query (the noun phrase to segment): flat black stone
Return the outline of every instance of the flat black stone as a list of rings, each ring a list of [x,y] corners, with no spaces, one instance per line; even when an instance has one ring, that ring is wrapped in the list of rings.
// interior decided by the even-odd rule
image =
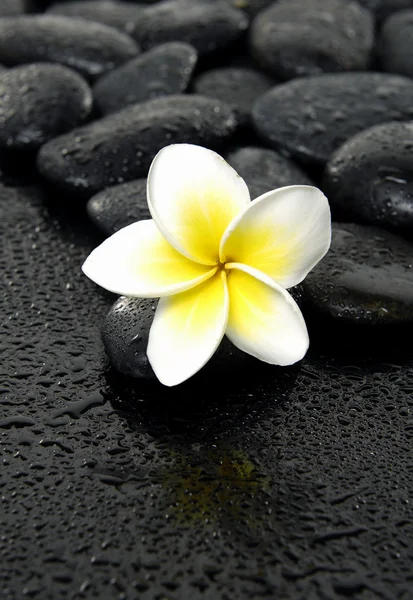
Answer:
[[[398,231],[413,239],[413,123],[402,123],[394,122],[375,126],[360,133],[349,140],[338,149],[327,164],[324,175],[323,188],[336,215],[345,220],[371,224]]]
[[[0,231],[3,247],[0,259],[2,312],[0,345],[2,372],[0,403],[1,477],[2,509],[0,515],[3,600],[81,598],[108,600],[123,598],[214,600],[265,598],[328,600],[383,598],[405,600],[410,597],[413,542],[411,497],[413,493],[411,471],[413,363],[395,355],[398,346],[386,348],[388,360],[373,362],[355,353],[334,358],[312,352],[294,369],[264,369],[250,380],[245,372],[224,375],[199,384],[171,389],[122,376],[106,366],[99,327],[114,300],[81,274],[80,265],[98,241],[83,212],[69,210],[35,190],[15,190],[0,187]]]
[[[204,56],[225,48],[237,39],[248,27],[248,19],[243,12],[221,1],[189,0],[167,0],[147,9],[143,14],[139,24],[136,38],[143,49],[146,50],[163,43],[173,41],[182,41],[190,44],[197,50],[200,56]]]
[[[147,194],[146,192],[147,182],[146,178],[126,183],[107,188],[90,198],[87,204],[87,211],[89,216],[93,222],[101,231],[107,235],[111,235],[120,229],[139,220],[151,218],[147,203]]]
[[[138,54],[138,48],[135,42],[127,35],[111,27],[85,20],[55,15],[30,15],[12,18],[0,19],[0,61],[6,65],[16,65],[35,62],[57,62],[70,67],[76,70],[89,79],[93,79],[107,72],[132,58]]]
[[[148,299],[121,297],[113,305],[106,316],[102,329],[102,338],[106,352],[112,365],[121,373],[143,381],[156,381],[156,377],[148,360],[146,352],[149,339],[149,334],[159,299]],[[204,385],[205,381],[218,378],[237,375],[241,378],[253,378],[266,370],[271,371],[275,374],[282,370],[276,367],[265,365],[260,361],[236,348],[225,336],[212,358],[191,380],[183,383],[179,387],[184,389],[199,385]],[[301,305],[302,301],[302,289],[300,285],[290,289],[291,296]]]
[[[241,125],[246,125],[250,124],[252,107],[256,100],[269,89],[274,86],[276,82],[258,71],[252,69],[239,67],[229,67],[210,70],[199,75],[193,82],[193,88],[195,93],[224,101],[232,107]]]
[[[226,158],[229,163],[247,183],[252,200],[267,192],[280,187],[291,185],[313,185],[313,183],[307,174],[298,166],[292,161],[286,158],[273,150],[254,147],[245,147],[236,150],[228,154]]]
[[[251,18],[257,14],[265,8],[274,2],[274,0],[227,0],[228,3],[234,7],[241,9],[247,13]]]
[[[413,9],[393,14],[383,23],[378,44],[380,59],[383,70],[393,73],[398,73],[409,77],[413,77],[413,64],[411,56],[411,51],[413,44]]]
[[[108,26],[114,27],[126,33],[132,37],[136,34],[139,19],[145,7],[142,5],[119,1],[107,0],[76,0],[56,3],[51,6],[46,12],[50,14],[72,17],[77,17],[101,23]]]
[[[346,325],[366,325],[375,327],[413,323],[413,245],[402,238],[378,228],[348,223],[342,223],[334,225],[331,249],[326,256],[303,281],[304,301],[320,316],[331,321],[341,322]]]
[[[346,3],[341,0],[280,0],[264,10],[254,19],[250,32],[250,48],[252,54],[263,68],[273,75],[284,80],[300,76],[315,75],[325,72],[364,70],[368,66],[374,39],[374,21],[371,13],[356,2]]]
[[[159,150],[168,144],[189,142],[217,149],[233,134],[237,126],[237,122],[231,108],[222,102],[198,96],[177,95],[157,99],[126,108],[50,141],[40,149],[37,164],[42,175],[65,191],[77,195],[82,194],[89,197],[103,188],[135,179],[146,177],[151,161]]]
[[[275,87],[260,98],[253,107],[253,121],[259,135],[268,143],[277,148],[281,148],[304,161],[322,166],[328,160],[333,152],[348,139],[357,133],[371,126],[388,121],[405,121],[413,119],[413,81],[405,77],[380,73],[347,73],[345,74],[327,74],[297,79]]]
[[[394,12],[396,12],[413,7],[413,3],[412,0],[359,0],[362,5],[371,10],[377,19],[377,20],[381,21],[387,17]],[[348,2],[352,2],[354,0],[344,0]]]
[[[0,72],[0,110],[2,126],[0,130],[0,149],[31,150],[36,149],[45,142],[81,124],[90,114],[92,107],[92,92],[83,78],[73,71],[60,65],[38,63],[14,68]]]
[[[171,42],[160,45],[149,51],[126,63],[98,80],[94,87],[93,91],[96,104],[101,113],[106,114],[120,110],[129,105],[173,94],[179,94],[185,92],[191,79],[197,60],[197,52],[191,45],[181,42]]]

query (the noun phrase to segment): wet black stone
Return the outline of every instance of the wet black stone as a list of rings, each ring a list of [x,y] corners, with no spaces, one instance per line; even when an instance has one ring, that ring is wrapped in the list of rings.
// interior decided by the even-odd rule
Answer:
[[[406,324],[413,322],[413,245],[401,238],[382,229],[348,223],[334,224],[332,242],[329,253],[314,269],[303,282],[304,294],[304,302],[309,304],[316,314],[331,321],[341,322],[345,324],[377,326]]]
[[[0,17],[7,16],[13,16],[25,13],[25,0],[1,0],[0,5]]]
[[[158,299],[145,299],[121,297],[115,303],[109,311],[102,327],[102,338],[106,352],[112,365],[123,374],[142,380],[156,379],[146,354],[150,330],[158,303]],[[240,378],[251,376],[254,372],[268,366],[235,347],[225,336],[214,355],[195,377],[195,381],[225,374],[233,374],[238,372]],[[301,291],[297,289],[292,291],[295,298],[299,300]],[[276,372],[280,369],[271,367]],[[193,379],[189,385],[193,386]]]
[[[167,0],[145,10],[139,25],[136,38],[144,50],[146,50],[163,43],[173,41],[182,41],[194,46],[200,55],[204,56],[228,46],[240,36],[248,27],[248,19],[244,13],[222,2],[213,1],[207,2],[200,0]]]
[[[93,91],[96,103],[100,111],[105,114],[119,110],[129,105],[164,96],[185,92],[191,78],[197,59],[197,54],[194,48],[188,44],[181,42],[170,42],[159,46],[143,54],[119,67],[100,79],[94,87]]]
[[[72,17],[77,17],[101,23],[118,29],[128,34],[133,38],[136,33],[137,25],[141,14],[144,9],[144,5],[135,4],[126,2],[109,0],[78,0],[74,1],[61,2],[54,4],[47,10],[47,14],[51,14]]]
[[[275,87],[260,98],[253,107],[253,121],[259,135],[268,143],[289,152],[304,161],[322,165],[329,159],[333,151],[355,134],[371,126],[388,121],[405,121],[413,119],[413,106],[411,100],[413,93],[413,81],[400,76],[380,73],[349,73],[347,74],[326,74],[298,79]]]
[[[15,65],[36,62],[59,62],[78,71],[87,78],[93,79],[105,73],[129,60],[138,54],[138,48],[135,42],[128,36],[113,28],[97,23],[80,19],[54,15],[32,15],[19,17],[0,19],[0,61],[6,65]]]
[[[387,17],[394,12],[413,7],[413,0],[359,0],[361,4],[367,8],[372,11],[376,18],[380,21]],[[348,2],[354,0],[345,0]]]
[[[327,164],[324,176],[323,188],[336,214],[345,220],[372,224],[399,231],[412,237],[413,231],[413,123],[396,123],[378,125],[364,131],[349,140],[338,149]]]
[[[102,338],[106,352],[113,366],[120,372],[137,378],[154,379],[155,377],[146,355],[149,332],[158,301],[153,299],[142,299],[121,297],[108,312],[102,328]]]
[[[228,3],[234,7],[241,9],[247,13],[251,18],[257,14],[265,8],[274,2],[274,0],[227,0]]]
[[[87,211],[94,224],[98,227],[107,235],[111,235],[120,229],[130,224],[139,220],[151,218],[147,203],[146,187],[147,183],[147,179],[140,179],[108,188],[103,190],[88,200]]]
[[[364,70],[368,65],[374,38],[374,23],[371,13],[356,2],[346,4],[341,0],[280,0],[262,12],[254,19],[250,32],[250,44],[251,52],[261,66],[275,76],[284,80],[300,76],[315,75],[325,72]]]
[[[48,142],[40,150],[37,163],[41,174],[67,192],[89,196],[106,187],[146,176],[152,159],[161,148],[168,144],[188,142],[218,149],[234,132],[237,126],[237,122],[231,109],[225,104],[205,97],[180,95],[157,99],[129,107]]]
[[[247,68],[241,68],[230,67],[224,68],[214,69],[201,74],[194,81],[193,86],[195,93],[224,101],[232,107],[241,125],[245,125],[249,124],[251,117],[251,112],[253,104],[262,94],[275,85],[275,81],[257,71]]]
[[[13,68],[0,73],[0,113],[1,117],[0,140],[0,148],[21,149],[35,150],[46,141],[81,124],[90,113],[92,106],[92,94],[88,84],[76,73],[64,66],[40,63]]]
[[[291,185],[313,185],[312,181],[302,170],[290,160],[284,157],[273,150],[254,147],[244,147],[232,152],[225,157],[229,163],[247,183],[252,200],[263,194],[276,188]]]
[[[383,23],[378,44],[381,63],[383,70],[394,73],[398,73],[409,77],[413,77],[413,63],[412,58],[413,36],[413,10],[406,10],[392,15]]]

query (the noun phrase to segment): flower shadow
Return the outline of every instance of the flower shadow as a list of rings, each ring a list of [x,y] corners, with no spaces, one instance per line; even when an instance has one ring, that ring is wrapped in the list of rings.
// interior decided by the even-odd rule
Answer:
[[[213,365],[180,386],[168,388],[155,381],[143,382],[121,374],[112,368],[105,374],[111,391],[110,401],[124,427],[151,448],[152,453],[146,483],[158,490],[158,510],[167,513],[172,529],[198,528],[210,534],[212,530],[233,537],[238,545],[263,544],[264,531],[272,531],[272,519],[262,506],[275,513],[278,501],[277,468],[277,460],[272,460],[272,469],[261,456],[263,432],[278,419],[294,387],[300,367],[292,367],[282,369],[247,359],[251,367],[219,377]]]

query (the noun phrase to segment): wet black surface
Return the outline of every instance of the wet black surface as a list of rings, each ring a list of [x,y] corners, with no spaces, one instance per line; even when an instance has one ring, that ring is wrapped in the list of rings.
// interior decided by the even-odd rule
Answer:
[[[143,180],[109,188],[118,182],[146,176],[153,154],[168,142],[188,141],[219,149],[247,180],[253,197],[275,186],[313,181],[327,191],[319,166],[331,160],[331,152],[356,133],[376,123],[412,120],[412,81],[395,75],[342,73],[282,84],[258,101],[254,113],[261,141],[253,132],[238,128],[232,109],[222,102],[188,95],[161,99],[101,120],[96,109],[90,114],[91,123],[45,144],[38,161],[45,178],[40,181],[33,152],[0,151],[1,324],[0,329],[0,436],[2,467],[0,471],[0,600],[249,600],[262,598],[281,600],[413,600],[413,384],[411,246],[380,229],[371,235],[346,236],[314,273],[318,304],[311,300],[308,286],[300,301],[310,330],[311,350],[300,364],[286,368],[271,367],[225,345],[201,372],[177,388],[164,388],[152,377],[145,353],[153,301],[146,301],[146,312],[92,284],[80,271],[83,261],[105,236],[128,220],[147,216]],[[262,77],[248,50],[247,21],[270,0],[168,0],[165,8],[152,9],[139,37],[147,48],[171,37],[193,42],[202,55],[195,75],[225,66],[249,68]],[[114,29],[104,43],[89,20],[78,30],[53,27],[48,38],[20,25],[26,18],[15,23],[13,42],[3,49],[7,64],[46,59],[70,64],[91,79],[136,55],[134,40]],[[406,147],[398,143],[410,126],[390,126],[389,153],[367,147],[370,163],[356,154],[351,165],[375,164],[374,158],[404,165]],[[133,0],[119,12],[111,7],[98,15],[135,36],[128,14],[146,10],[143,2]],[[413,7],[413,0],[362,0],[376,18],[376,33],[384,16],[403,7]],[[362,168],[359,176],[342,182],[357,189],[357,198],[371,178]],[[0,0],[0,14],[22,11],[24,2]],[[381,190],[402,200],[400,179]],[[53,4],[48,0],[27,0],[24,5],[38,11]],[[101,337],[114,364],[140,378],[127,377],[110,366]],[[368,231],[363,225],[340,225],[353,233]],[[89,204],[89,215],[82,199],[104,188]],[[331,314],[332,301],[349,313]],[[389,217],[383,224],[390,229],[400,224]],[[283,152],[283,157],[264,147],[267,143]],[[375,68],[384,68],[377,54]]]
[[[339,599],[411,598],[413,545],[412,482],[412,421],[413,363],[383,344],[381,358],[367,360],[353,351],[349,356],[341,345],[328,357],[318,354],[315,336],[312,351],[300,366],[284,369],[267,367],[196,385],[168,389],[123,377],[107,366],[100,337],[100,326],[115,297],[98,289],[80,273],[80,264],[99,240],[81,212],[59,212],[54,198],[44,198],[40,193],[1,188],[3,256],[0,423],[3,463],[0,555],[3,599],[111,598],[176,599],[278,598]]]

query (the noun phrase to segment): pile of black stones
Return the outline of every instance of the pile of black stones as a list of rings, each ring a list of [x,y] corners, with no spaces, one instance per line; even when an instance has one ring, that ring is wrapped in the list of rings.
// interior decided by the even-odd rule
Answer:
[[[4,440],[6,475],[1,542],[4,598],[104,598],[165,600],[250,598],[404,600],[413,598],[412,438],[413,228],[413,0],[0,0],[0,226],[4,248],[2,260],[4,323],[1,345],[4,377],[0,383],[0,439]],[[293,293],[309,325],[311,348],[303,363],[287,369],[267,366],[239,351],[225,339],[209,364],[194,378],[175,389],[165,389],[156,380],[146,357],[147,340],[157,301],[112,296],[89,281],[79,270],[84,259],[102,240],[132,222],[150,217],[146,200],[146,179],[151,161],[163,146],[184,141],[219,151],[246,181],[253,199],[277,187],[299,184],[317,185],[329,199],[333,221],[332,250]]]

